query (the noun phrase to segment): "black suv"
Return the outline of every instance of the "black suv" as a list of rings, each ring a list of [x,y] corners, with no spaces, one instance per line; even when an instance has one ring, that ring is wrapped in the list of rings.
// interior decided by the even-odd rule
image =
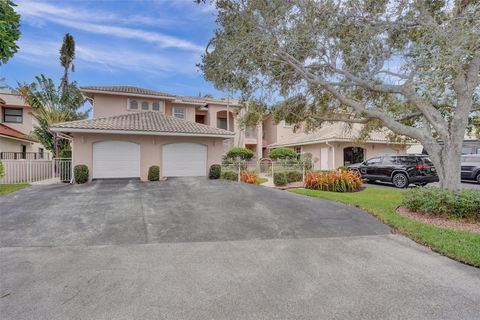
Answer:
[[[430,159],[425,155],[399,155],[387,155],[371,158],[361,163],[351,165],[347,168],[351,170],[356,170],[361,174],[362,178],[368,181],[383,181],[392,182],[396,188],[405,188],[411,183],[423,186],[429,183],[439,181],[436,171]]]
[[[476,183],[480,183],[480,154],[473,154],[471,155],[466,155],[462,156],[461,163],[461,179],[464,180],[472,180],[478,182]]]

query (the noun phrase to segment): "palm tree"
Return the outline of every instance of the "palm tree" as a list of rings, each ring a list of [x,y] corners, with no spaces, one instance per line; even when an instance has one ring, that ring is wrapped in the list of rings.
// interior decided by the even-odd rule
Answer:
[[[68,33],[66,33],[63,39],[62,46],[60,50],[60,63],[64,69],[64,74],[62,80],[61,86],[65,88],[68,84],[68,73],[70,69],[73,73],[75,70],[75,66],[73,63],[75,56],[75,42],[73,36]]]
[[[80,119],[86,117],[86,113],[79,113],[78,109],[84,104],[85,100],[81,92],[77,87],[75,82],[69,84],[65,87],[56,87],[53,80],[42,75],[35,77],[36,82],[29,84],[20,85],[18,91],[33,109],[32,116],[37,120],[38,124],[34,129],[34,133],[41,143],[56,156],[59,156],[59,151],[68,145],[68,141],[60,139],[56,133],[51,131],[50,127],[57,123]]]

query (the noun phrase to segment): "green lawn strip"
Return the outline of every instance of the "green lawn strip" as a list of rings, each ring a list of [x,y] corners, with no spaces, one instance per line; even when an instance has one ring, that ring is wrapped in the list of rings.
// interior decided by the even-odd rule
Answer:
[[[258,184],[261,184],[266,182],[269,180],[266,178],[259,178],[258,180]]]
[[[5,195],[22,189],[28,186],[28,184],[0,184],[0,195]]]
[[[290,192],[313,197],[340,202],[346,204],[361,208],[369,212],[398,231],[414,240],[427,246],[433,250],[449,257],[468,264],[476,266],[480,266],[480,234],[476,233],[443,228],[419,222],[413,219],[397,214],[396,209],[401,201],[402,195],[402,191],[396,189],[382,188],[372,186],[368,186],[365,190],[353,193],[341,193],[304,189],[291,189]]]

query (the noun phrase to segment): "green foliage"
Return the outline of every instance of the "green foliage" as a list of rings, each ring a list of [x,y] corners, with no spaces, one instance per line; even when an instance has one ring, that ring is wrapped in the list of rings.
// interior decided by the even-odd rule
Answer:
[[[5,174],[4,166],[1,160],[0,163],[0,178],[2,178]]]
[[[274,159],[295,159],[297,156],[296,152],[293,149],[289,148],[278,148],[272,150],[268,153],[268,157]]]
[[[10,0],[1,0],[0,3],[0,65],[4,64],[17,52],[18,48],[16,42],[19,38],[21,34],[20,29],[20,16],[15,12],[14,8],[16,5]]]
[[[67,144],[65,144],[65,147],[61,149],[59,153],[59,157],[65,159],[71,159],[72,157],[72,152],[69,145]]]
[[[303,180],[303,172],[299,170],[287,170],[285,172],[288,184],[289,183],[294,182],[298,182]]]
[[[421,188],[415,188],[405,191],[402,205],[411,211],[417,212],[422,214],[436,216],[445,216],[454,219],[464,219],[480,221],[480,191],[474,190],[464,190],[457,192],[446,191],[436,187]]]
[[[285,172],[286,171],[275,171],[273,175],[273,181],[275,186],[285,186],[288,182],[287,176]]]
[[[252,150],[246,148],[238,147],[234,147],[229,150],[226,155],[227,159],[234,159],[249,160],[253,158],[255,154]]]
[[[209,179],[219,179],[221,176],[221,165],[217,164],[214,164],[210,166],[209,173]]]
[[[395,133],[385,135],[398,143],[410,138],[429,146],[429,152],[436,167],[442,187],[457,188],[460,183],[460,178],[450,182],[446,173],[457,169],[461,153],[447,144],[473,126],[480,106],[478,48],[480,33],[480,1],[432,1],[398,0],[393,7],[390,2],[357,0],[339,1],[224,0],[212,1],[217,10],[216,29],[199,66],[206,80],[212,81],[219,90],[240,91],[244,100],[267,101],[273,96],[284,99],[271,108],[275,122],[283,120],[294,125],[294,129],[302,125],[307,132],[335,122],[347,122],[345,130],[352,129],[353,124],[362,124],[355,131],[359,139],[366,140],[372,132],[383,131],[385,126]],[[263,107],[248,108],[244,118],[246,122],[257,122],[265,112]],[[429,134],[422,132],[427,127]],[[457,90],[461,86],[468,90]],[[391,62],[397,62],[394,69]]]
[[[62,78],[62,83],[61,85],[64,89],[68,84],[68,72],[70,68],[73,73],[75,70],[75,66],[73,63],[75,56],[75,42],[73,37],[68,33],[64,35],[62,46],[60,50],[60,56],[59,58],[61,66],[64,68],[64,74]]]
[[[332,201],[336,201],[363,209],[377,217],[383,222],[393,227],[397,231],[420,243],[425,245],[435,251],[457,260],[476,266],[480,266],[480,233],[467,232],[458,230],[447,229],[424,223],[415,220],[401,215],[395,210],[402,202],[402,191],[392,188],[368,186],[364,191],[349,193],[340,193],[316,190],[302,189],[292,189],[291,192]]]
[[[160,177],[160,170],[159,166],[155,165],[151,166],[150,165],[148,172],[148,180],[151,181],[159,181]]]
[[[221,173],[221,178],[227,180],[234,181],[238,181],[238,171],[230,170],[222,170]]]
[[[87,166],[85,165],[76,165],[74,168],[74,178],[76,183],[78,184],[82,184],[87,182],[89,177],[89,170]]]

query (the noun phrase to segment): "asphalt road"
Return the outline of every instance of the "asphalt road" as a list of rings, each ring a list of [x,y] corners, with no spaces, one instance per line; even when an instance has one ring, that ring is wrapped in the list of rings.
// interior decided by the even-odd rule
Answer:
[[[0,319],[345,319],[477,319],[480,312],[480,271],[437,254],[400,235],[391,234],[388,228],[364,212],[357,209],[281,191],[231,182],[199,179],[173,179],[166,182],[144,183],[133,181],[102,181],[80,186],[45,186],[31,187],[0,198]]]

